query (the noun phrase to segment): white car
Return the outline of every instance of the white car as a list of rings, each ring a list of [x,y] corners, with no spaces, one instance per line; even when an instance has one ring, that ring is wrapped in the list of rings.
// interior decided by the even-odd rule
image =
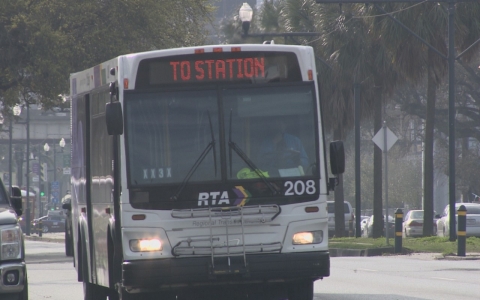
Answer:
[[[361,228],[361,236],[365,235],[364,234],[364,231],[366,227],[368,222],[369,216],[361,216],[361,220],[360,224]]]
[[[404,220],[403,223],[403,230],[405,237],[414,236],[421,236],[423,235],[423,231],[424,211],[422,210],[410,210],[406,215]]]
[[[457,227],[458,232],[458,217],[457,213],[460,206],[464,205],[467,211],[466,222],[466,236],[475,236],[480,237],[480,204],[474,203],[455,203],[455,210],[456,214],[455,216]],[[450,216],[449,205],[447,205],[444,210],[439,220],[437,220],[437,235],[440,236],[448,237],[450,232]]]

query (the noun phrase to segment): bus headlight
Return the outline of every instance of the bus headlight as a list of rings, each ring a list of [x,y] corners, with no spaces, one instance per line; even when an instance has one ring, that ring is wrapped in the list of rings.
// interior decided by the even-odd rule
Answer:
[[[299,232],[294,234],[293,236],[292,243],[295,245],[316,244],[320,244],[323,240],[323,232],[324,231],[320,230],[319,231],[303,232]]]
[[[130,249],[131,251],[136,252],[141,252],[158,251],[162,250],[162,244],[160,240],[158,239],[134,239],[136,240],[131,240],[129,241]]]
[[[0,256],[2,260],[12,259],[16,259],[20,258],[21,254],[21,235],[22,237],[21,231],[19,227],[14,227],[10,228],[1,230],[1,238],[0,242],[1,248],[1,252]]]

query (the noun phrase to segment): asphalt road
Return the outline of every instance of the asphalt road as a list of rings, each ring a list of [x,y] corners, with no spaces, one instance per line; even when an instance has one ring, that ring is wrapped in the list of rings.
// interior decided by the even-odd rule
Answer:
[[[331,276],[315,283],[315,300],[358,300],[368,299],[379,300],[419,300],[431,299],[439,300],[466,299],[479,299],[480,273],[480,260],[437,260],[435,254],[384,256],[368,257],[331,257]],[[64,256],[64,244],[48,242],[26,240],[26,253],[29,284],[29,300],[83,300],[83,288],[82,283],[77,282],[76,274],[71,258]]]
[[[408,300],[431,299],[439,300],[444,299],[448,300],[457,299],[468,300],[479,299],[480,273],[480,262],[476,260],[454,260],[436,259],[437,255],[433,254],[417,254],[413,255],[385,256],[363,257],[337,257],[331,258],[331,276],[315,283],[316,299],[338,299],[353,300],[362,299],[385,300],[389,299]]]
[[[26,253],[27,271],[29,283],[29,300],[83,300],[83,285],[77,281],[76,274],[71,257],[66,257],[64,251],[64,245],[61,243],[43,242],[26,240]]]

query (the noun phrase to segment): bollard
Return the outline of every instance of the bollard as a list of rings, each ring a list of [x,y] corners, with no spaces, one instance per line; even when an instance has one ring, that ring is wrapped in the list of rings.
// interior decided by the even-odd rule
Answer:
[[[43,227],[41,219],[38,223],[38,233],[39,237],[42,237],[43,231]]]
[[[466,219],[467,211],[465,206],[461,205],[457,211],[458,216],[457,239],[457,256],[466,256]]]
[[[403,212],[399,207],[395,212],[395,253],[401,253],[402,251],[402,245],[403,219]]]

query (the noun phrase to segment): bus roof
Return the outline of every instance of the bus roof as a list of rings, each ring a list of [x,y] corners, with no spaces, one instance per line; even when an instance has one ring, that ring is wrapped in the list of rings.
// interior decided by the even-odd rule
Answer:
[[[129,73],[141,60],[158,57],[219,52],[250,52],[254,51],[285,52],[292,52],[304,57],[313,57],[313,48],[309,46],[286,45],[272,44],[228,44],[226,45],[210,45],[157,50],[128,54],[119,56],[88,69],[75,73],[70,74],[70,95],[73,96],[89,91],[117,80],[121,83],[122,77],[119,78],[119,73]],[[116,72],[110,72],[113,68]]]

